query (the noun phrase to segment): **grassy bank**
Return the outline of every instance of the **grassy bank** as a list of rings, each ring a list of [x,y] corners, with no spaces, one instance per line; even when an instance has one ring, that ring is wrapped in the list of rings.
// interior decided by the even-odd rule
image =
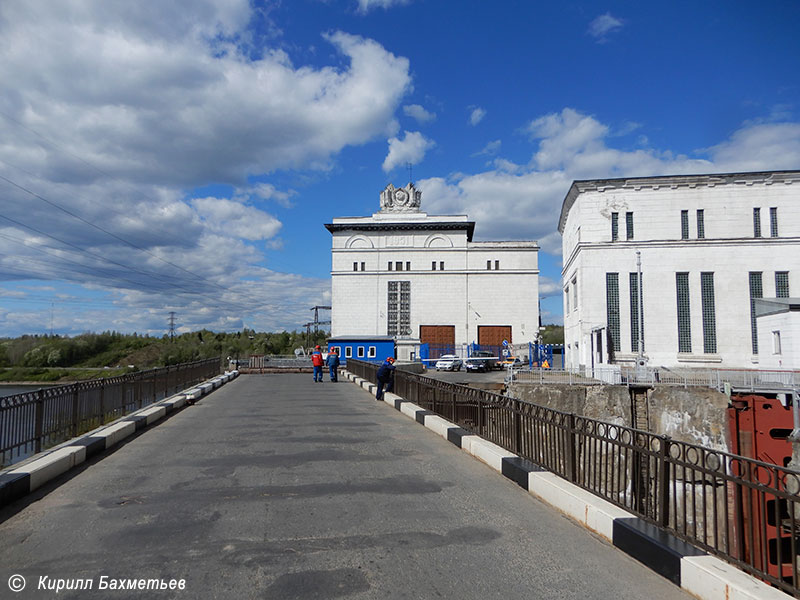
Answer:
[[[11,383],[62,383],[112,377],[124,374],[131,370],[124,368],[68,368],[24,367],[11,367],[0,370],[0,382]]]

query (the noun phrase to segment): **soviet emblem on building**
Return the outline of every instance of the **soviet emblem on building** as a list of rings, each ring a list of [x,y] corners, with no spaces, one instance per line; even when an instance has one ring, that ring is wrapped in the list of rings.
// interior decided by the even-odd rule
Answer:
[[[413,183],[409,183],[403,188],[395,188],[390,182],[380,195],[380,200],[381,212],[417,212],[420,210],[421,192],[415,189]]]

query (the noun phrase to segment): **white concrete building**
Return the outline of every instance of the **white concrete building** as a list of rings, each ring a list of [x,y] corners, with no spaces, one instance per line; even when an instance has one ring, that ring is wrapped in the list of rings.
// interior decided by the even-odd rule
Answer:
[[[800,298],[773,298],[767,299],[755,300],[755,307],[757,322],[759,357],[759,367],[763,369],[795,369],[800,368]]]
[[[380,195],[380,210],[371,216],[336,218],[325,227],[332,233],[332,336],[395,336],[398,344],[398,358],[406,360],[420,343],[458,347],[473,342],[488,345],[500,345],[504,339],[513,344],[534,340],[538,332],[538,245],[535,241],[472,242],[475,224],[465,216],[430,216],[420,210],[421,194],[411,183],[402,189],[390,185]]]
[[[761,353],[754,299],[785,297],[800,290],[800,171],[770,172],[574,181],[564,200],[558,228],[562,235],[565,342],[566,364],[572,367],[635,363],[639,349],[639,324],[642,320],[643,349],[649,366],[673,367],[759,368]],[[638,291],[637,251],[641,258],[641,297]]]

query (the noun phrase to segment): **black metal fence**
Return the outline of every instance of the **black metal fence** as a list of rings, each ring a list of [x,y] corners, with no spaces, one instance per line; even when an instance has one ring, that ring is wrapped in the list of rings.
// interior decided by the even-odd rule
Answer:
[[[515,453],[610,502],[625,509],[695,545],[730,562],[791,595],[800,598],[800,560],[800,472],[635,429],[567,413],[474,388],[443,382],[397,369],[394,391],[404,398],[451,421]],[[353,360],[348,362],[348,370],[374,383],[378,365]]]
[[[48,388],[0,398],[0,466],[11,464],[161,399],[220,373],[220,359],[214,358],[107,378]]]

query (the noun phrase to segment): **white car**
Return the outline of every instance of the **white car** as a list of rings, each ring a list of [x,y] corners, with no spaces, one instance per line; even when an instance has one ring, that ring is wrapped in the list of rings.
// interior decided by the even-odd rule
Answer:
[[[461,359],[454,355],[442,355],[435,364],[436,371],[442,370],[453,371],[460,371],[462,363]]]

